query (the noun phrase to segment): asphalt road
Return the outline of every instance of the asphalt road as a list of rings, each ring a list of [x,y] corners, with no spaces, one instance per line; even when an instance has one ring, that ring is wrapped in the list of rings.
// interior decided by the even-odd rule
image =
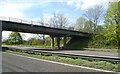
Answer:
[[[5,47],[8,47],[8,48],[16,48],[16,49],[21,49],[21,50],[36,50],[36,51],[49,51],[49,52],[54,52],[54,53],[65,53],[65,54],[73,54],[73,55],[88,55],[88,56],[111,57],[111,58],[119,58],[118,54],[120,54],[120,53],[117,53],[117,52],[96,52],[96,51],[80,51],[80,50],[51,50],[51,49],[44,49],[44,48],[34,48],[35,47],[5,46]],[[3,46],[4,47],[4,46]]]
[[[37,60],[29,58],[24,57],[11,54],[5,53],[3,53],[2,56],[2,71],[5,72],[103,72],[101,71],[100,71],[89,69],[84,68],[76,67],[65,65],[54,63],[44,61],[40,60]],[[107,74],[109,74],[108,72]]]

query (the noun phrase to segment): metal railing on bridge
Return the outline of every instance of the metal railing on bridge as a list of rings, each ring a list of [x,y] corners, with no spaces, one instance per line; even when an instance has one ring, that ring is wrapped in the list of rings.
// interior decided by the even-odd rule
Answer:
[[[24,23],[28,24],[37,25],[43,26],[52,27],[47,23],[43,23],[39,21],[26,20],[22,19],[15,18],[9,17],[0,16],[0,20],[7,21],[16,22],[20,23]]]

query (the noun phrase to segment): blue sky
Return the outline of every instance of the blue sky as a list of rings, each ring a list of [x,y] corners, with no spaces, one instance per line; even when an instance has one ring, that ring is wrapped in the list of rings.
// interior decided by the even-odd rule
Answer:
[[[92,7],[96,5],[104,5],[104,8],[106,8],[108,2],[112,0],[0,0],[0,16],[10,17],[22,19],[29,20],[37,21],[40,20],[41,16],[42,18],[44,17],[45,19],[49,19],[53,14],[54,13],[64,14],[64,16],[68,17],[69,21],[73,23],[75,23],[77,18],[78,18],[83,15],[84,11],[85,11],[90,7]],[[11,32],[3,32],[3,38],[7,38],[9,33]],[[26,34],[26,39],[31,38],[29,37],[33,37],[33,35],[31,34],[27,34],[26,32],[25,36]]]
[[[68,6],[66,2],[47,2],[49,3],[44,3],[40,5],[36,5],[30,8],[25,11],[26,14],[25,15],[30,17],[34,17],[32,18],[36,17],[40,18],[38,17],[44,17],[52,15],[54,13],[58,13],[63,14],[67,17],[68,17],[70,21],[75,22],[78,17],[82,15],[83,11],[82,13],[82,10],[78,9],[80,10],[76,10],[76,8],[72,6]]]

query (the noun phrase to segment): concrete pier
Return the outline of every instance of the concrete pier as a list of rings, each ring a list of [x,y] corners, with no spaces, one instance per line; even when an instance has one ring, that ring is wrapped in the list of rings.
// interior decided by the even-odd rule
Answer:
[[[54,49],[54,36],[50,36],[51,38],[51,49]]]
[[[57,48],[60,49],[60,37],[57,37]]]
[[[66,43],[67,39],[65,35],[64,37],[64,41],[63,45],[64,49],[66,47]]]

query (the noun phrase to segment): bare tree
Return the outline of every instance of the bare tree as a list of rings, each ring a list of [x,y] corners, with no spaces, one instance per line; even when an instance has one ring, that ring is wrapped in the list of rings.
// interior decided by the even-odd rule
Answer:
[[[43,46],[45,43],[45,35],[43,34],[37,34],[40,39],[42,38],[43,42]],[[40,22],[43,27],[45,24],[45,19],[41,17]]]
[[[93,7],[87,9],[84,14],[86,18],[87,16],[88,20],[92,21],[94,24],[94,33],[96,30],[96,26],[97,28],[98,22],[99,22],[101,17],[103,13],[103,7],[101,5],[97,5]]]
[[[64,28],[68,23],[68,19],[62,14],[58,14],[58,20],[59,28]]]
[[[67,17],[66,17],[62,14],[55,14],[55,12],[51,18],[50,18],[49,22],[51,27],[59,28],[63,28],[68,24],[68,20]]]

